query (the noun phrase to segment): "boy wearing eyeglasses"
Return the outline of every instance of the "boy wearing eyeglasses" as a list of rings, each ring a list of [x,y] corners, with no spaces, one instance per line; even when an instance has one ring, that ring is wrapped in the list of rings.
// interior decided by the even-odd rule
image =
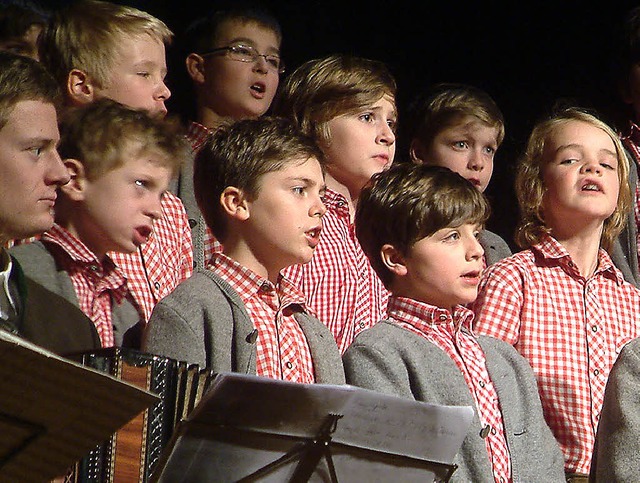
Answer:
[[[187,134],[194,153],[198,152],[209,135],[225,121],[257,118],[268,110],[278,87],[279,75],[284,72],[284,65],[280,57],[281,29],[277,20],[263,7],[251,2],[230,1],[220,3],[205,16],[194,21],[184,33],[182,50],[187,73],[191,80],[194,104],[184,116],[190,120]],[[176,191],[184,203],[191,222],[196,267],[203,268],[210,260],[213,253],[220,250],[220,246],[201,216],[193,195],[192,167],[187,165],[180,178]]]

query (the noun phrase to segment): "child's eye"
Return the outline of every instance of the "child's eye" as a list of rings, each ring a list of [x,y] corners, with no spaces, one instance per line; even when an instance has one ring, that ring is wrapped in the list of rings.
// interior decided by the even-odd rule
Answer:
[[[602,166],[606,169],[611,170],[615,170],[615,167],[612,165],[608,163],[601,163],[601,167]]]
[[[360,119],[366,122],[370,122],[373,121],[373,114],[371,113],[363,113],[365,114],[361,114],[359,118]]]
[[[43,148],[41,147],[34,147],[36,146],[29,148],[29,151],[36,157],[40,157],[43,151]]]
[[[294,193],[301,195],[304,194],[305,190],[305,188],[301,186],[297,186],[292,189]]]
[[[148,72],[138,72],[138,74],[136,74],[144,78],[149,78],[151,74]]]
[[[493,147],[488,146],[485,148],[485,152],[490,155],[496,154],[495,153],[496,150]]]
[[[391,120],[387,120],[387,124],[392,131],[395,131],[397,125],[397,121],[394,119],[389,119]]]
[[[566,165],[570,165],[575,163],[579,160],[572,158],[568,159],[565,159],[560,162],[560,164]]]
[[[444,239],[446,241],[455,241],[461,238],[459,232],[455,231],[447,235]]]
[[[467,142],[465,141],[457,141],[453,143],[454,148],[461,149],[467,149],[469,146]]]
[[[147,186],[147,182],[144,180],[137,179],[134,183],[137,187],[145,187]]]

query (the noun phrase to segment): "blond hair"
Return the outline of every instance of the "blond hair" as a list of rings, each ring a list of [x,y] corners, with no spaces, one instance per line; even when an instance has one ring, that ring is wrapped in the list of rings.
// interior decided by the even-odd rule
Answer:
[[[170,44],[173,34],[165,23],[148,13],[132,7],[98,0],[80,0],[56,11],[39,39],[39,53],[41,62],[49,69],[60,85],[66,85],[68,76],[71,70],[78,69],[84,72],[100,87],[104,87],[109,79],[114,58],[119,49],[123,36],[136,37],[147,35],[165,44]]]
[[[279,94],[274,101],[273,114],[291,119],[306,134],[311,136],[322,146],[329,141],[328,122],[338,116],[355,113],[364,108],[370,106],[386,95],[395,101],[396,91],[396,82],[384,63],[378,61],[346,55],[338,54],[319,59],[311,60],[303,64],[288,76],[281,86]]]
[[[521,213],[520,220],[516,229],[515,241],[522,248],[526,249],[540,242],[545,235],[551,233],[551,228],[547,226],[543,210],[543,199],[546,189],[543,179],[543,168],[549,162],[544,156],[545,147],[552,132],[560,126],[573,121],[583,122],[602,130],[609,136],[614,144],[618,162],[619,194],[615,211],[605,220],[601,240],[602,249],[610,250],[615,239],[624,227],[628,211],[631,205],[631,195],[628,183],[629,166],[624,149],[618,137],[611,127],[594,115],[578,108],[572,107],[563,110],[536,124],[529,137],[525,152],[519,163],[516,178],[516,191]]]

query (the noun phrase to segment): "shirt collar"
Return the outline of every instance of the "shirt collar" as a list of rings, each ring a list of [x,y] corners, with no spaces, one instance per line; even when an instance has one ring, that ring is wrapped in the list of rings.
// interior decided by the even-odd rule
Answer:
[[[390,318],[402,322],[410,324],[421,332],[426,333],[432,330],[439,325],[454,323],[456,327],[456,331],[463,329],[471,332],[471,326],[474,316],[473,312],[465,307],[459,305],[455,307],[453,314],[448,310],[423,302],[414,299],[403,297],[392,296],[389,300],[388,305],[388,313]]]
[[[536,253],[543,259],[555,262],[562,267],[565,271],[573,276],[582,277],[579,272],[577,267],[571,258],[565,247],[553,237],[550,235],[544,235],[543,241],[531,248]],[[615,267],[609,255],[604,249],[600,248],[598,252],[598,264],[593,276],[601,275],[614,279],[619,285],[623,283],[623,276]]]

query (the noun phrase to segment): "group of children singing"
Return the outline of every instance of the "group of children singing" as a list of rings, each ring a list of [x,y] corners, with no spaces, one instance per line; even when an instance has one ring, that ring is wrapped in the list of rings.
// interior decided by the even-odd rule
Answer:
[[[81,0],[55,13],[43,29],[38,45],[38,61],[0,53],[0,147],[21,142],[39,164],[45,151],[57,147],[64,167],[47,182],[57,190],[41,223],[18,230],[10,221],[28,208],[15,203],[9,169],[0,165],[2,243],[15,245],[2,253],[2,275],[17,266],[28,282],[84,313],[75,326],[52,304],[46,329],[15,317],[28,300],[6,287],[0,300],[1,322],[30,339],[61,354],[98,347],[127,346],[211,368],[303,383],[349,384],[430,403],[472,406],[476,413],[455,463],[452,481],[588,481],[631,481],[640,477],[635,451],[640,427],[635,380],[640,341],[640,293],[636,287],[637,260],[620,241],[639,198],[629,183],[637,180],[637,168],[617,133],[594,114],[576,107],[561,109],[534,126],[517,169],[516,188],[521,214],[515,238],[520,251],[514,254],[502,238],[484,228],[491,210],[484,192],[491,180],[495,155],[505,137],[504,117],[492,97],[477,87],[461,84],[441,84],[414,99],[406,115],[407,152],[395,154],[398,119],[395,78],[382,62],[341,54],[310,60],[286,75],[280,53],[282,34],[277,21],[260,6],[232,2],[196,22],[185,34],[185,66],[194,88],[195,113],[186,129],[165,116],[167,98],[165,48],[174,36],[161,20],[134,8],[96,0]],[[40,83],[57,83],[65,104],[55,118],[56,95],[34,91],[20,97],[22,79],[51,76]],[[46,147],[23,141],[35,115],[52,133]],[[47,113],[15,118],[34,101]],[[0,157],[2,165],[10,162],[8,149]]]

